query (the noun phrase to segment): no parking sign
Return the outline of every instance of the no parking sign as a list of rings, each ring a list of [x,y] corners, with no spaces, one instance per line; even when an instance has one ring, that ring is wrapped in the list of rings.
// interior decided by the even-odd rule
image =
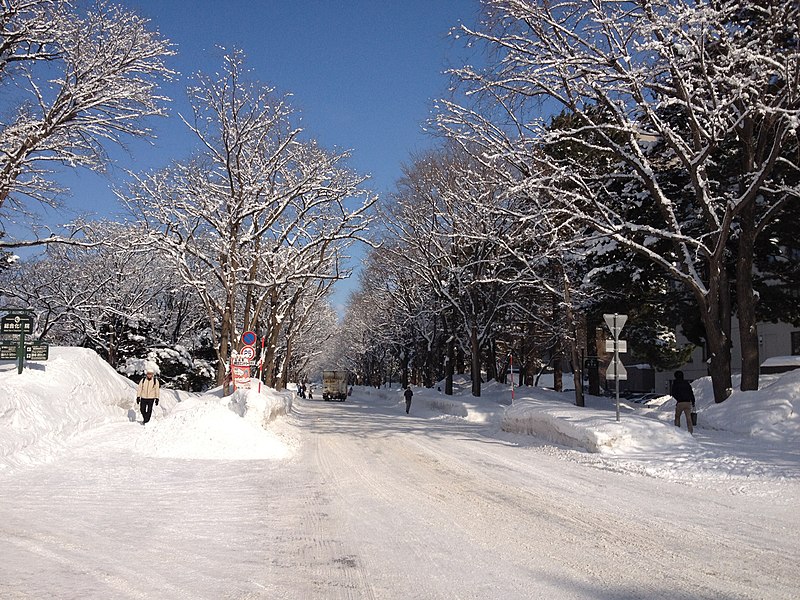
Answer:
[[[241,339],[242,343],[246,346],[253,346],[257,339],[255,332],[251,331],[247,331],[242,334]]]

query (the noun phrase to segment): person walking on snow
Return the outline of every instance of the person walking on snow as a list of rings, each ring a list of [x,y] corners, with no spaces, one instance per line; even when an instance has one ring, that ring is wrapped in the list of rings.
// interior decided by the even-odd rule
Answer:
[[[160,392],[160,385],[158,380],[155,376],[155,368],[148,366],[145,371],[145,377],[140,380],[137,391],[137,396],[136,400],[139,405],[143,420],[143,425],[149,422],[152,414],[153,404],[158,405]]]
[[[675,426],[680,427],[680,422],[681,414],[685,415],[687,426],[689,433],[693,433],[693,426],[691,416],[695,403],[695,397],[690,383],[685,380],[683,372],[679,370],[674,373],[674,380],[672,385],[671,394],[676,401],[675,416],[674,422]]]
[[[413,393],[409,384],[404,392],[405,401],[406,405],[406,413],[409,414]]]

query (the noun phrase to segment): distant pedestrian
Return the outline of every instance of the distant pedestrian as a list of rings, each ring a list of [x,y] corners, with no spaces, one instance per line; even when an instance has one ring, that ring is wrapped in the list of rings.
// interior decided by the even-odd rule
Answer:
[[[308,387],[307,395],[308,393],[308,398],[309,400],[313,400],[312,386],[310,384]]]
[[[674,422],[675,426],[680,427],[680,422],[681,414],[685,415],[688,431],[692,434],[693,428],[691,414],[694,410],[695,402],[694,394],[690,383],[685,380],[683,372],[679,370],[674,373],[674,380],[672,385],[671,394],[676,401],[675,416]]]
[[[137,399],[143,419],[143,425],[149,422],[152,414],[153,404],[158,405],[160,392],[160,384],[158,380],[155,376],[155,371],[154,367],[148,366],[145,370],[145,377],[140,380],[137,391]]]
[[[406,408],[406,413],[409,414],[410,409],[412,400],[413,392],[409,384],[404,392]]]

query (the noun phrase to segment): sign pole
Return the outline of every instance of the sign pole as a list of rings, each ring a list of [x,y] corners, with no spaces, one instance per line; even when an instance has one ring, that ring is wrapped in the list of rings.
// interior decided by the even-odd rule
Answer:
[[[25,331],[23,327],[20,333],[17,350],[18,362],[18,374],[22,374],[23,370],[24,361],[25,355]]]
[[[614,312],[614,339],[615,343],[614,350],[614,365],[616,385],[616,421],[620,422],[620,411],[619,388],[619,384],[620,380],[618,374],[618,366],[620,359],[618,349],[618,337],[617,320],[618,314]]]
[[[262,336],[261,347],[261,351],[259,357],[259,383],[258,392],[261,393],[261,386],[263,375],[264,351],[265,340],[265,336]],[[286,385],[285,381],[283,385]]]
[[[619,335],[627,320],[628,316],[615,313],[611,314],[604,314],[604,320],[612,333],[613,341],[606,340],[606,352],[613,351],[613,359],[609,366],[613,372],[615,380],[616,422],[620,422],[619,381],[622,379],[627,379],[627,372],[621,362],[620,353],[627,352],[627,344],[626,340],[620,340]]]
[[[513,405],[514,399],[514,380],[513,359],[513,354],[509,354],[510,360],[511,382],[511,399]]]

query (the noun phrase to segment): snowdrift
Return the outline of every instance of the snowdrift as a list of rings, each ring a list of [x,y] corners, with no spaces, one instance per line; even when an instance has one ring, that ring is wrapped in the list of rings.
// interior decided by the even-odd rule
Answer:
[[[164,458],[219,460],[259,460],[288,458],[292,453],[292,446],[286,439],[265,430],[269,423],[277,417],[290,411],[292,394],[288,392],[283,393],[267,390],[260,394],[254,390],[238,390],[230,396],[222,398],[214,393],[187,399],[176,406],[153,426],[146,426],[142,435],[137,438],[134,450],[145,455]]]
[[[553,443],[594,453],[625,454],[696,450],[697,444],[684,425],[679,429],[674,426],[674,402],[668,397],[657,406],[630,405],[622,401],[620,423],[615,420],[615,400],[604,397],[585,396],[585,407],[574,406],[574,392],[557,392],[543,388],[516,387],[513,405],[503,407],[511,403],[509,385],[490,382],[482,386],[482,397],[471,397],[469,379],[460,375],[454,381],[454,396],[447,396],[442,393],[444,382],[437,384],[436,389],[415,389],[414,405],[422,404],[427,410],[475,421],[489,421],[501,409],[500,428],[507,432],[534,436]],[[780,439],[795,439],[800,424],[800,370],[778,375],[761,376],[761,390],[750,392],[734,391],[731,397],[722,404],[714,404],[710,377],[693,382],[699,416],[699,428]]]
[[[0,437],[0,470],[34,461],[55,451],[66,439],[79,432],[125,417],[127,407],[132,405],[136,389],[133,383],[118,374],[91,349],[50,347],[48,362],[27,363],[21,374],[17,373],[16,363],[8,362],[0,363],[0,423],[2,430]]]
[[[285,457],[290,446],[264,431],[268,423],[291,409],[292,393],[277,393],[270,389],[259,395],[254,389],[241,391],[222,399],[220,391],[202,396],[162,388],[159,406],[154,408],[152,421],[143,427],[135,404],[136,386],[132,381],[118,374],[92,350],[72,347],[50,347],[50,360],[40,363],[27,363],[22,375],[17,373],[16,363],[0,362],[0,473],[27,465],[52,461],[76,435],[114,423],[130,426],[128,439],[134,450],[147,455],[183,458],[204,458],[239,459]]]
[[[756,391],[742,392],[736,389],[726,401],[717,405],[714,401],[710,377],[699,379],[692,384],[695,394],[699,421],[702,426],[706,428],[745,434],[752,436],[768,436],[785,433],[787,429],[796,430],[800,424],[800,369],[777,375],[761,375],[760,380],[760,389]],[[674,403],[668,402],[661,407],[662,411],[674,411]],[[733,382],[735,388],[739,386],[740,376],[736,375]]]

